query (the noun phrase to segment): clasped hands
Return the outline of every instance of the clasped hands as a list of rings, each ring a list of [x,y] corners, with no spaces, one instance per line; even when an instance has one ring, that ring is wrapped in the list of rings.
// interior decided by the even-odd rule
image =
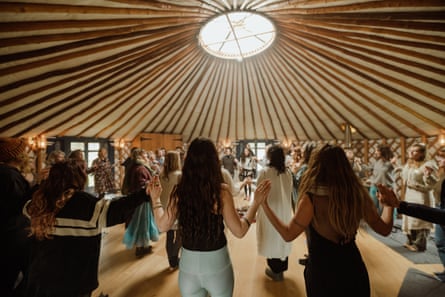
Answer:
[[[158,202],[160,198],[162,191],[162,187],[159,180],[159,176],[154,176],[146,185],[146,194],[150,196],[153,203]],[[257,187],[254,193],[254,202],[259,205],[266,201],[266,200],[269,195],[271,187],[271,180],[267,179],[261,182]]]
[[[265,179],[260,183],[258,184],[254,193],[254,203],[256,203],[258,205],[262,204],[263,202],[267,202],[267,198],[269,195],[271,188],[271,183],[270,179]]]
[[[378,191],[377,196],[379,200],[382,204],[386,206],[398,208],[400,204],[400,200],[398,199],[396,194],[394,193],[393,189],[382,184],[377,184]]]

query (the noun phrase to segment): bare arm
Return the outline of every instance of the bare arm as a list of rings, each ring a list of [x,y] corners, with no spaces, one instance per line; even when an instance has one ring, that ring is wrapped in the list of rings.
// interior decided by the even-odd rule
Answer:
[[[168,207],[167,212],[163,209],[160,198],[162,190],[158,176],[156,176],[148,183],[147,187],[149,190],[151,199],[151,203],[153,212],[155,218],[156,224],[160,232],[165,232],[171,229],[176,220],[177,216],[177,208],[176,204],[168,203]]]
[[[393,207],[398,208],[400,204],[400,201],[395,194],[392,189],[386,186],[381,184],[377,184],[378,192],[378,198],[380,202],[384,205],[392,206]]]
[[[228,186],[223,184],[222,192],[223,210],[223,214],[224,220],[227,226],[232,233],[238,238],[242,238],[247,232],[250,226],[256,215],[259,206],[266,196],[269,195],[271,185],[269,180],[265,180],[260,183],[255,191],[254,196],[254,200],[244,217],[240,218],[235,208],[232,194],[228,188]]]
[[[425,205],[400,201],[392,189],[387,187],[383,185],[377,185],[379,189],[379,193],[378,197],[382,204],[392,206],[398,208],[398,212],[410,216],[420,218],[420,219],[438,224],[445,225],[445,210],[441,209],[433,208]]]
[[[392,230],[393,224],[393,212],[394,208],[388,205],[384,205],[381,216],[378,215],[377,210],[374,204],[371,199],[368,199],[367,204],[367,208],[365,216],[365,220],[372,229],[379,234],[386,236],[390,234]]]
[[[266,199],[262,205],[264,211],[266,215],[274,227],[280,234],[284,240],[288,242],[293,240],[301,234],[309,225],[312,220],[314,214],[312,202],[310,200],[307,193],[300,198],[297,209],[294,216],[289,223],[285,223],[280,220],[269,206]]]

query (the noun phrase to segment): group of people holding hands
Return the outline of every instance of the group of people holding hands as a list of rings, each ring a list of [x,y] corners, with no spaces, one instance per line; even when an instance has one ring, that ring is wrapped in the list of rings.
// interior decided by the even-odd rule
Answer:
[[[53,165],[46,179],[33,191],[20,179],[18,161],[24,150],[24,145],[15,139],[1,139],[0,144],[0,179],[7,194],[3,231],[7,234],[7,253],[2,253],[3,263],[7,263],[8,283],[3,282],[0,296],[15,296],[18,288],[25,293],[21,296],[74,297],[89,297],[98,284],[98,269],[102,228],[126,222],[142,203],[150,203],[157,227],[162,232],[173,230],[180,236],[179,287],[182,296],[233,296],[234,274],[227,243],[226,228],[236,237],[242,238],[256,220],[257,236],[269,236],[270,245],[261,247],[258,252],[267,258],[266,275],[280,282],[287,267],[286,258],[291,248],[285,244],[306,233],[309,255],[304,272],[307,297],[336,296],[370,296],[370,285],[366,267],[355,241],[356,234],[363,219],[376,232],[386,236],[392,231],[395,207],[408,215],[416,216],[444,225],[445,211],[400,201],[392,189],[382,184],[376,184],[381,205],[380,211],[350,164],[343,149],[337,145],[324,144],[313,149],[298,189],[298,201],[293,211],[289,195],[285,207],[283,195],[292,190],[292,179],[285,167],[285,151],[280,145],[272,145],[267,150],[268,164],[258,175],[258,182],[251,205],[241,218],[235,207],[232,192],[224,181],[221,169],[221,163],[215,144],[207,138],[196,138],[190,144],[176,185],[166,190],[158,175],[153,176],[140,190],[116,199],[99,199],[85,191],[86,173],[77,161],[64,161]],[[17,247],[29,240],[28,250],[20,253]],[[331,273],[332,267],[341,267],[342,273]],[[169,192],[166,198],[161,196],[164,190]],[[273,231],[277,236],[270,240]]]
[[[400,213],[422,217],[439,223],[444,221],[444,211],[406,202],[400,202],[391,188],[382,184],[377,184],[378,195],[382,208],[379,212],[367,190],[350,165],[342,148],[334,145],[322,145],[313,150],[299,188],[300,197],[294,215],[284,221],[282,217],[282,204],[275,199],[280,194],[270,195],[277,187],[273,180],[276,176],[285,175],[287,171],[281,166],[276,164],[284,163],[284,150],[279,146],[268,147],[268,167],[263,171],[258,173],[258,183],[251,206],[243,217],[239,218],[234,206],[230,191],[221,181],[218,158],[214,144],[206,139],[196,139],[191,143],[182,171],[183,175],[176,189],[172,192],[169,204],[164,208],[155,194],[151,195],[155,218],[161,231],[168,230],[177,221],[183,236],[179,278],[179,284],[182,296],[233,296],[233,270],[227,248],[227,243],[223,230],[225,225],[236,237],[243,237],[256,217],[257,232],[269,232],[260,224],[266,224],[265,219],[278,233],[283,241],[290,242],[304,232],[308,238],[309,257],[304,272],[307,296],[370,296],[369,279],[366,268],[355,242],[355,236],[362,220],[378,233],[386,236],[390,234],[393,225],[394,207],[400,208]],[[283,280],[282,272],[288,267],[278,272],[272,270],[280,266],[276,261],[285,252],[258,251],[268,258],[266,274],[274,280]],[[342,267],[342,274],[332,274],[329,267]],[[161,186],[155,180],[149,185],[153,190]],[[275,157],[282,161],[274,164]],[[281,244],[272,239],[275,245]]]

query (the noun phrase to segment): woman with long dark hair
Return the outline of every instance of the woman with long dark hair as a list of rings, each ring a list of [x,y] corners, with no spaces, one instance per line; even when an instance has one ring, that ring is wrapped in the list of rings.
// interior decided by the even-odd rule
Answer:
[[[88,179],[82,162],[73,160],[54,164],[51,168],[48,177],[41,185],[24,207],[23,211],[30,220],[30,234],[32,242],[28,280],[27,297],[39,296],[54,297],[60,296],[73,297],[89,297],[98,286],[98,267],[103,227],[108,227],[125,222],[131,215],[137,206],[148,201],[150,192],[158,197],[160,193],[160,189],[152,188],[142,189],[132,195],[111,200],[99,199],[83,190]]]
[[[205,138],[196,138],[191,143],[186,155],[180,181],[175,189],[173,189],[167,208],[164,212],[159,196],[152,196],[152,203],[156,221],[160,231],[168,231],[177,219],[182,240],[181,258],[179,264],[179,285],[182,297],[193,296],[232,296],[233,292],[234,280],[233,270],[227,246],[227,242],[224,230],[226,225],[236,237],[241,238],[246,234],[258,208],[259,204],[254,201],[244,217],[240,218],[235,208],[233,198],[229,187],[223,181],[220,162],[216,148],[213,142]],[[267,195],[270,189],[270,181],[264,181],[255,192],[256,197]],[[151,186],[159,186],[159,180],[156,176],[152,182]]]
[[[266,154],[268,162],[266,167],[259,173],[258,183],[266,179],[271,180],[271,189],[268,201],[270,206],[281,220],[287,221],[291,219],[293,211],[292,204],[292,197],[293,183],[291,171],[286,167],[285,160],[285,152],[281,145],[273,145],[268,148]],[[283,280],[283,272],[288,269],[288,257],[291,251],[292,244],[285,242],[274,228],[267,218],[263,210],[259,209],[257,219],[257,245],[259,254],[267,258],[267,263],[268,267],[264,273],[274,280],[279,281]]]
[[[270,221],[285,241],[292,241],[306,230],[309,254],[304,273],[307,296],[312,297],[341,296],[346,297],[370,297],[369,279],[367,270],[355,241],[356,234],[362,220],[366,221],[373,230],[382,235],[386,236],[391,233],[393,222],[393,207],[384,206],[380,217],[369,194],[351,167],[342,148],[326,144],[312,152],[308,166],[299,188],[299,199],[296,212],[292,219],[285,223],[279,218],[269,204],[268,199],[263,202],[262,207]],[[340,269],[337,273],[331,269]]]

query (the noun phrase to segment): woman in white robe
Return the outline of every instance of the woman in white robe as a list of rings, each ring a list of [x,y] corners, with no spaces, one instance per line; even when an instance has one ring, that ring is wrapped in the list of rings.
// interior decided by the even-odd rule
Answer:
[[[436,170],[437,172],[437,166],[433,160],[427,160],[426,155],[426,146],[420,142],[412,146],[409,152],[410,158],[402,170],[401,175],[403,182],[404,199],[406,202],[422,204],[431,207],[433,206],[433,189],[437,181]],[[403,215],[402,222],[402,230],[407,236],[407,240],[405,247],[414,252],[421,252],[426,250],[427,246],[427,238],[430,231],[433,227],[432,223],[413,217]]]
[[[293,188],[292,175],[285,165],[285,154],[283,148],[278,145],[274,145],[268,148],[267,154],[268,164],[259,174],[257,182],[259,183],[266,179],[270,179],[271,183],[271,189],[268,201],[269,206],[273,209],[274,213],[283,221],[288,221],[293,217],[292,204],[292,192]],[[292,243],[285,242],[267,218],[262,208],[259,208],[257,215],[257,244],[259,254],[267,258],[268,269],[266,267],[266,275],[277,281],[283,280],[283,272],[288,269],[288,256],[291,251]]]

